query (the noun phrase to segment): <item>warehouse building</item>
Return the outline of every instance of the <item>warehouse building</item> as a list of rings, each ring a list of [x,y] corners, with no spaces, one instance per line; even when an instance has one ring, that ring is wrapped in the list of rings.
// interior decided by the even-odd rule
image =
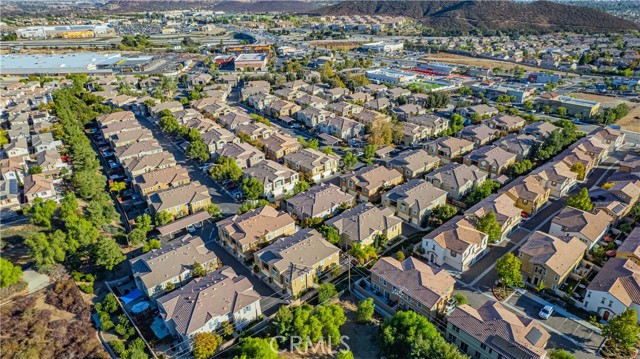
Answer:
[[[242,54],[237,57],[234,61],[234,66],[235,70],[250,70],[262,70],[266,69],[267,64],[268,60],[268,56],[265,54],[254,53],[252,54]]]
[[[100,74],[109,74],[113,73],[113,67],[119,62],[126,59],[122,57],[120,53],[67,53],[69,54],[45,55],[23,55],[13,54],[0,56],[0,62],[2,65],[0,69],[0,75],[15,76],[42,75],[63,75],[77,73]]]
[[[388,69],[374,69],[366,72],[366,75],[369,80],[375,83],[387,83],[397,85],[408,83],[416,80],[417,76],[412,73],[394,70]]]

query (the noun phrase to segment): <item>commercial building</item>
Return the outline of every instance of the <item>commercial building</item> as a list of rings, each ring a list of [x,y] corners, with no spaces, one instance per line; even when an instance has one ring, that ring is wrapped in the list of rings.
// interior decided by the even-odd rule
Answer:
[[[601,104],[598,102],[575,98],[567,96],[564,96],[553,93],[547,93],[540,96],[539,104],[542,106],[549,106],[556,113],[560,107],[565,108],[568,115],[573,116],[579,115],[584,119],[588,119],[594,117],[599,112]]]
[[[248,54],[242,54],[237,57],[234,61],[234,66],[235,70],[263,70],[267,67],[268,57],[266,54],[256,53],[250,53]]]
[[[381,41],[377,41],[379,42],[375,42],[364,44],[360,48],[365,51],[371,50],[375,52],[392,52],[399,51],[403,50],[403,42],[392,43]]]
[[[375,83],[387,83],[391,84],[396,85],[404,84],[416,80],[417,76],[414,74],[406,72],[387,69],[374,69],[366,72],[366,75],[369,80]]]
[[[63,75],[77,73],[100,74],[112,74],[113,70],[107,67],[111,66],[124,59],[119,53],[68,53],[52,55],[44,54],[28,55],[12,54],[0,56],[0,62],[2,65],[0,72],[3,75],[23,76],[44,74],[42,75]]]
[[[106,25],[60,25],[58,26],[35,26],[18,29],[16,31],[16,35],[21,38],[28,39],[62,38],[87,38],[99,36],[114,32],[113,28]]]
[[[416,67],[418,70],[434,72],[440,74],[445,75],[449,75],[457,70],[456,65],[434,62],[418,62]]]

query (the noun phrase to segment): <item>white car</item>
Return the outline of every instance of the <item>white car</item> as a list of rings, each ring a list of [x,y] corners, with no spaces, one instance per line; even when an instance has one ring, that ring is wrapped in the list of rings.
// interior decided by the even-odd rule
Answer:
[[[546,307],[545,305],[539,313],[539,317],[546,320],[547,318],[548,320],[553,313],[553,311],[554,311],[552,306],[548,305]]]

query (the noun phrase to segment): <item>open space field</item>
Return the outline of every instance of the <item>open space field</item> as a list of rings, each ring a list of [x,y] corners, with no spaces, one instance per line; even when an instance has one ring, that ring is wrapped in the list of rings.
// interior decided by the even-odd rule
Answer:
[[[429,91],[443,87],[445,86],[438,84],[430,82],[414,82],[410,85],[417,87],[415,88],[421,88],[425,90],[425,91]]]
[[[461,55],[448,53],[439,53],[435,54],[430,54],[420,59],[423,60],[428,60],[446,63],[455,63],[469,65],[473,66],[488,67],[492,68],[501,67],[505,69],[511,69],[517,66],[529,71],[540,71],[540,69],[520,64],[495,60],[491,59],[469,57]],[[566,74],[563,72],[553,71],[557,73]]]

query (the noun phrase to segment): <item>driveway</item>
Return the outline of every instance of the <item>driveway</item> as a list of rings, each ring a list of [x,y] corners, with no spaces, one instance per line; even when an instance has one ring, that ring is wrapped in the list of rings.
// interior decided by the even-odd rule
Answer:
[[[221,186],[216,183],[210,176],[199,168],[199,164],[191,160],[187,157],[182,149],[172,142],[170,138],[158,127],[146,118],[142,116],[138,116],[138,121],[152,132],[154,137],[162,147],[166,151],[172,154],[175,158],[178,164],[187,169],[189,175],[192,181],[197,181],[209,188],[209,193],[212,197],[212,202],[221,208],[222,214],[226,216],[236,214],[240,206],[234,199],[223,190]]]

